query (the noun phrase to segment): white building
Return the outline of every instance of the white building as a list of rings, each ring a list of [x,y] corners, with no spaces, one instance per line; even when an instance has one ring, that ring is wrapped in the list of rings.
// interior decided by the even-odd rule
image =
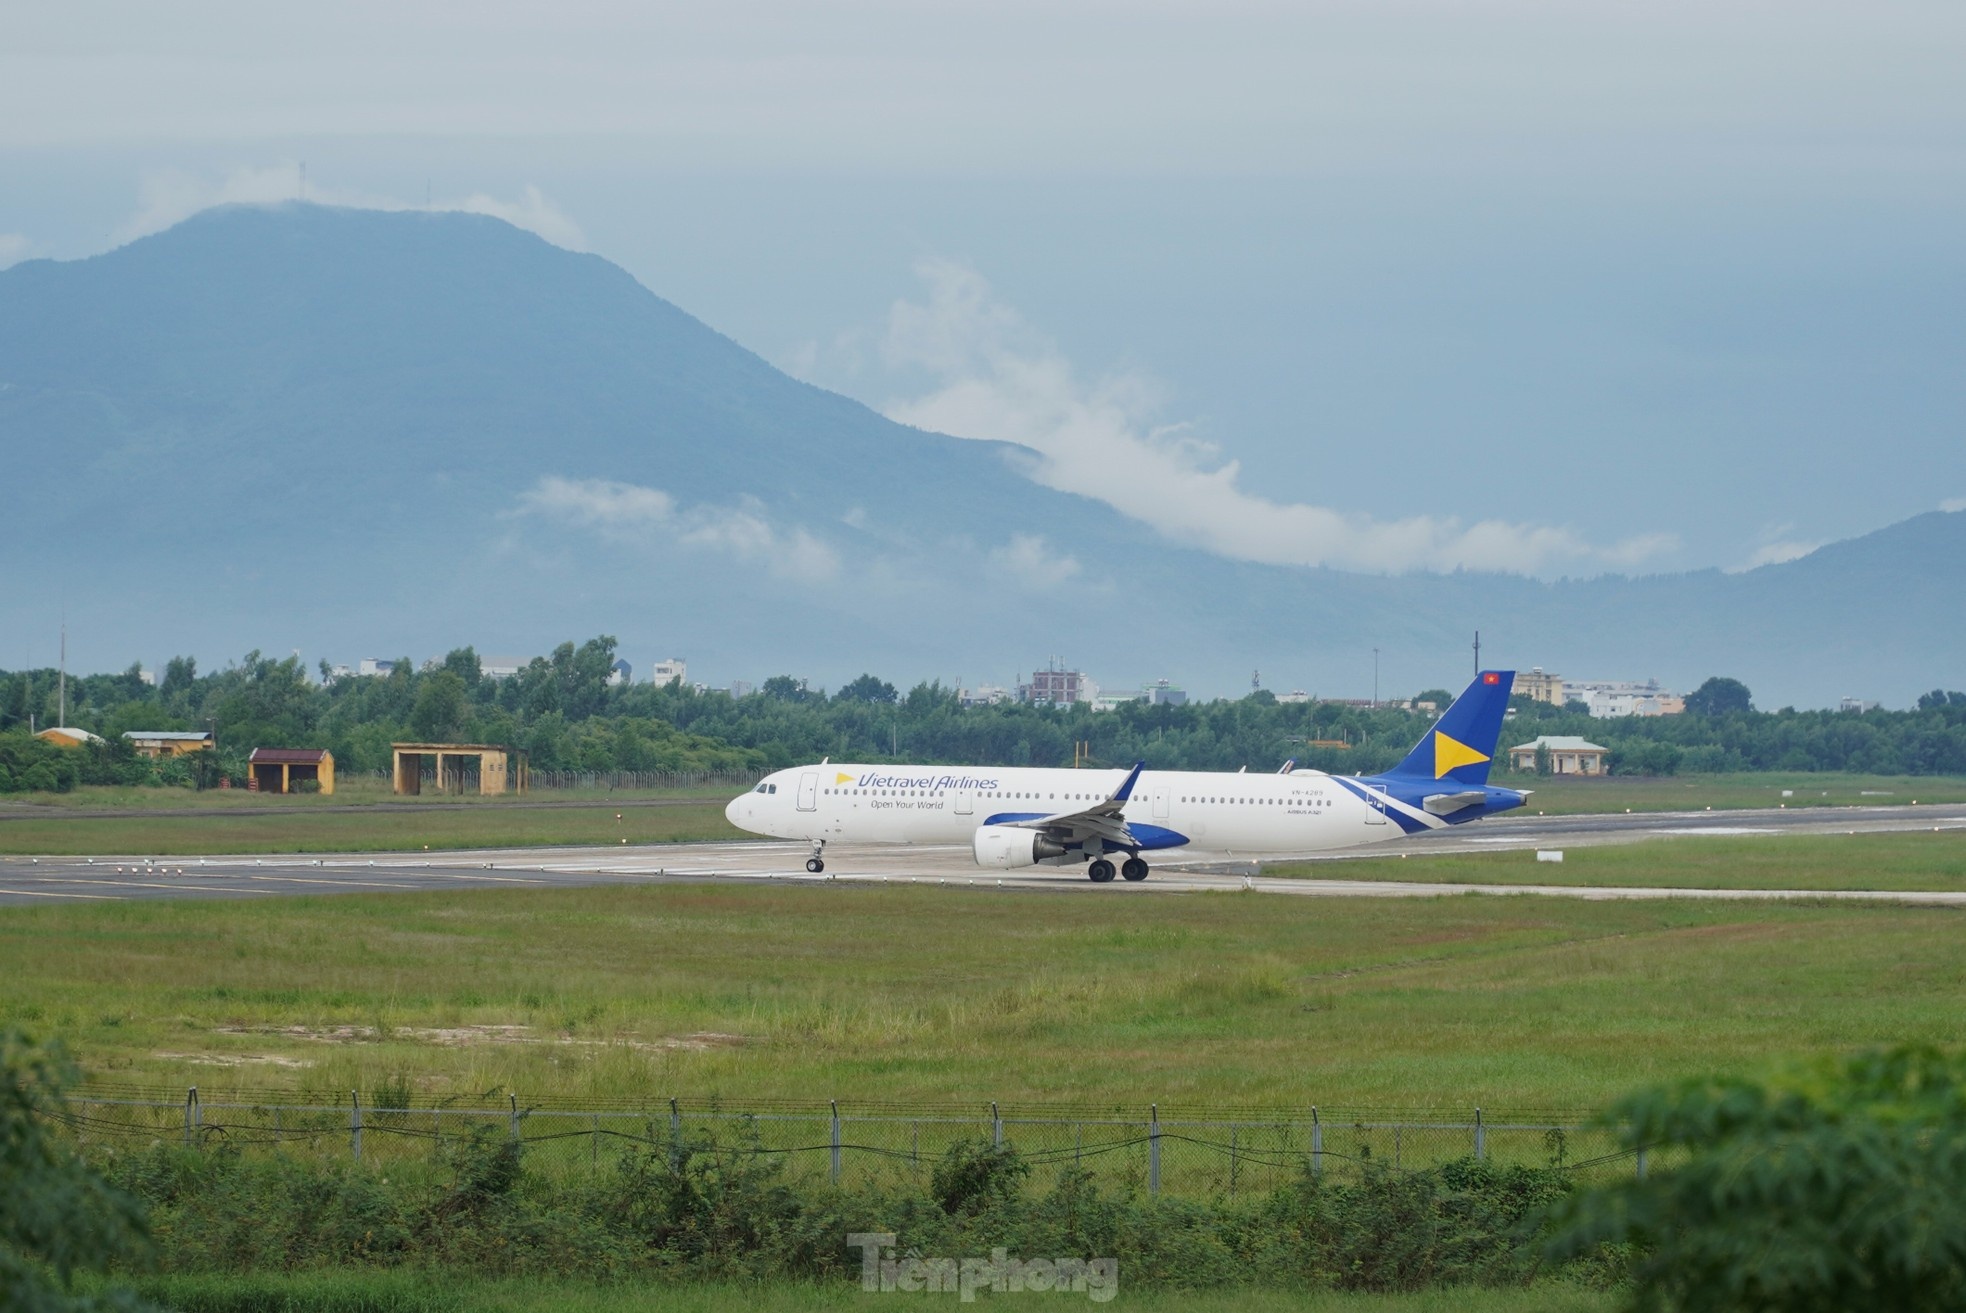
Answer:
[[[1003,687],[985,684],[980,684],[973,688],[958,688],[957,693],[958,703],[964,707],[982,705],[998,705],[1012,700],[1013,694],[1011,690]]]
[[[1302,690],[1293,690],[1287,693],[1279,693],[1275,695],[1277,703],[1286,705],[1307,704],[1313,700],[1310,694]]]
[[[397,663],[392,659],[379,659],[370,657],[361,659],[358,665],[357,674],[363,677],[386,677],[392,673]]]
[[[1510,765],[1517,770],[1536,770],[1539,750],[1547,754],[1551,774],[1596,776],[1605,774],[1608,749],[1577,736],[1555,736],[1545,735],[1509,750]]]
[[[532,658],[522,656],[501,655],[482,657],[479,662],[482,675],[497,679],[511,678],[531,663]]]
[[[688,682],[686,661],[681,658],[672,657],[668,659],[655,662],[651,669],[651,682],[657,685],[665,685],[674,681]]]
[[[1565,681],[1562,686],[1565,700],[1582,702],[1594,718],[1677,715],[1684,712],[1683,696],[1664,690],[1654,678],[1642,683],[1630,681]]]

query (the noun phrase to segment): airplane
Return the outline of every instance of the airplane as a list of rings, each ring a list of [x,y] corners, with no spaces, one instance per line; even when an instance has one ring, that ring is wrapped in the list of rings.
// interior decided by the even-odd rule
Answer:
[[[1150,870],[1145,854],[1192,859],[1309,853],[1359,846],[1461,824],[1522,806],[1529,793],[1486,783],[1514,678],[1514,671],[1482,671],[1393,770],[1374,776],[1346,776],[1293,767],[1276,774],[1147,771],[1143,762],[1129,770],[866,765],[823,762],[774,772],[726,807],[730,823],[752,834],[811,842],[808,872],[823,873],[826,844],[970,844],[977,866],[1000,869],[1084,864],[1092,882],[1146,880]]]

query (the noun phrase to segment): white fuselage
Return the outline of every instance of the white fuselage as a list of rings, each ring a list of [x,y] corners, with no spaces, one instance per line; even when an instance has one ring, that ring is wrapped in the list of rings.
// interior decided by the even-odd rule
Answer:
[[[841,844],[969,844],[978,827],[997,821],[1027,820],[1080,810],[1111,796],[1129,772],[1046,768],[910,767],[824,763],[776,772],[726,807],[731,823],[749,832],[781,838]],[[1323,851],[1386,841],[1404,833],[1381,806],[1352,790],[1377,796],[1359,781],[1315,773],[1277,774],[1142,771],[1123,812],[1128,828],[1144,840],[1142,855],[1150,858],[1257,855]]]

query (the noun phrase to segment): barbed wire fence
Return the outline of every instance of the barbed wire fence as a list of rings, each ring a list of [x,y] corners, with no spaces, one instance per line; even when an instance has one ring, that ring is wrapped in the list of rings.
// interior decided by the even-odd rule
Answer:
[[[1469,1158],[1504,1166],[1558,1168],[1595,1181],[1647,1173],[1657,1156],[1624,1147],[1615,1129],[1582,1114],[1410,1115],[1310,1108],[1294,1113],[1135,1112],[945,1105],[860,1107],[768,1101],[743,1109],[670,1100],[631,1110],[531,1104],[509,1095],[504,1107],[379,1107],[353,1092],[339,1104],[207,1101],[194,1086],[180,1100],[85,1092],[71,1098],[61,1122],[85,1153],[123,1152],[161,1145],[342,1160],[392,1170],[441,1167],[449,1151],[497,1137],[519,1146],[528,1171],[567,1181],[615,1169],[627,1155],[747,1154],[783,1162],[788,1178],[808,1183],[925,1187],[937,1162],[958,1142],[1012,1147],[1043,1181],[1069,1166],[1103,1183],[1145,1193],[1203,1197],[1267,1192],[1308,1175],[1335,1181],[1357,1179],[1376,1166],[1396,1172],[1422,1170]]]

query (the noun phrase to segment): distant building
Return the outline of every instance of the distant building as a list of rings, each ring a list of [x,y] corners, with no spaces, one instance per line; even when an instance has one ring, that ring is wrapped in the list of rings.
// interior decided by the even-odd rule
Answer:
[[[334,760],[331,753],[322,749],[254,748],[248,759],[250,787],[256,791],[286,794],[303,791],[300,786],[306,781],[315,781],[321,794],[334,794]]]
[[[1662,689],[1655,678],[1642,683],[1629,681],[1574,681],[1564,687],[1567,700],[1582,702],[1594,718],[1677,715],[1684,712],[1683,696]]]
[[[957,693],[959,704],[965,707],[983,705],[996,705],[1010,701],[1013,696],[1012,690],[999,686],[982,684],[972,688],[958,688]]]
[[[1124,704],[1143,701],[1145,697],[1144,692],[1123,692],[1107,693],[1103,692],[1091,699],[1090,704],[1094,711],[1111,711]]]
[[[685,659],[674,657],[655,662],[651,669],[651,682],[659,686],[678,681],[688,684],[687,665]]]
[[[391,659],[380,659],[372,658],[362,658],[358,664],[357,675],[364,677],[386,677],[393,673],[398,662]]]
[[[1577,736],[1555,736],[1545,735],[1509,750],[1510,763],[1513,769],[1531,771],[1536,770],[1539,751],[1547,751],[1551,775],[1568,775],[1600,776],[1606,773],[1608,749]]]
[[[329,667],[328,676],[329,683],[335,681],[353,676],[354,672],[351,667],[345,664],[334,664]]]
[[[156,687],[156,676],[153,670],[138,668],[137,675],[139,682],[148,687]]]
[[[43,729],[35,733],[34,738],[62,747],[81,747],[87,744],[103,742],[101,737],[89,731],[75,727],[58,726]]]
[[[1290,705],[1301,704],[1308,704],[1313,700],[1312,695],[1302,690],[1293,690],[1287,693],[1279,693],[1275,695],[1278,703]]]
[[[1862,713],[1877,709],[1881,705],[1878,701],[1847,697],[1841,700],[1839,704],[1839,711]]]
[[[533,658],[529,657],[508,655],[485,656],[480,659],[480,672],[484,676],[496,679],[503,679],[513,677],[530,664]]]
[[[213,735],[208,731],[128,731],[121,736],[129,741],[137,754],[154,759],[170,758],[210,749]]]
[[[1564,681],[1560,675],[1546,672],[1540,667],[1534,667],[1529,672],[1517,672],[1513,689],[1514,694],[1536,701],[1560,707],[1566,702],[1566,691]]]
[[[1063,706],[1092,701],[1097,695],[1097,687],[1080,671],[1063,669],[1055,659],[1046,669],[1034,671],[1029,683],[1019,685],[1019,700],[1030,703],[1041,703]]]
[[[1164,679],[1143,687],[1142,697],[1151,705],[1181,706],[1187,704],[1189,695],[1181,688]]]
[[[734,699],[746,697],[755,692],[755,685],[749,681],[733,680],[729,687],[729,695]]]
[[[632,683],[632,677],[633,669],[631,663],[624,659],[617,658],[611,665],[610,672],[606,682],[611,686],[620,686]]]

